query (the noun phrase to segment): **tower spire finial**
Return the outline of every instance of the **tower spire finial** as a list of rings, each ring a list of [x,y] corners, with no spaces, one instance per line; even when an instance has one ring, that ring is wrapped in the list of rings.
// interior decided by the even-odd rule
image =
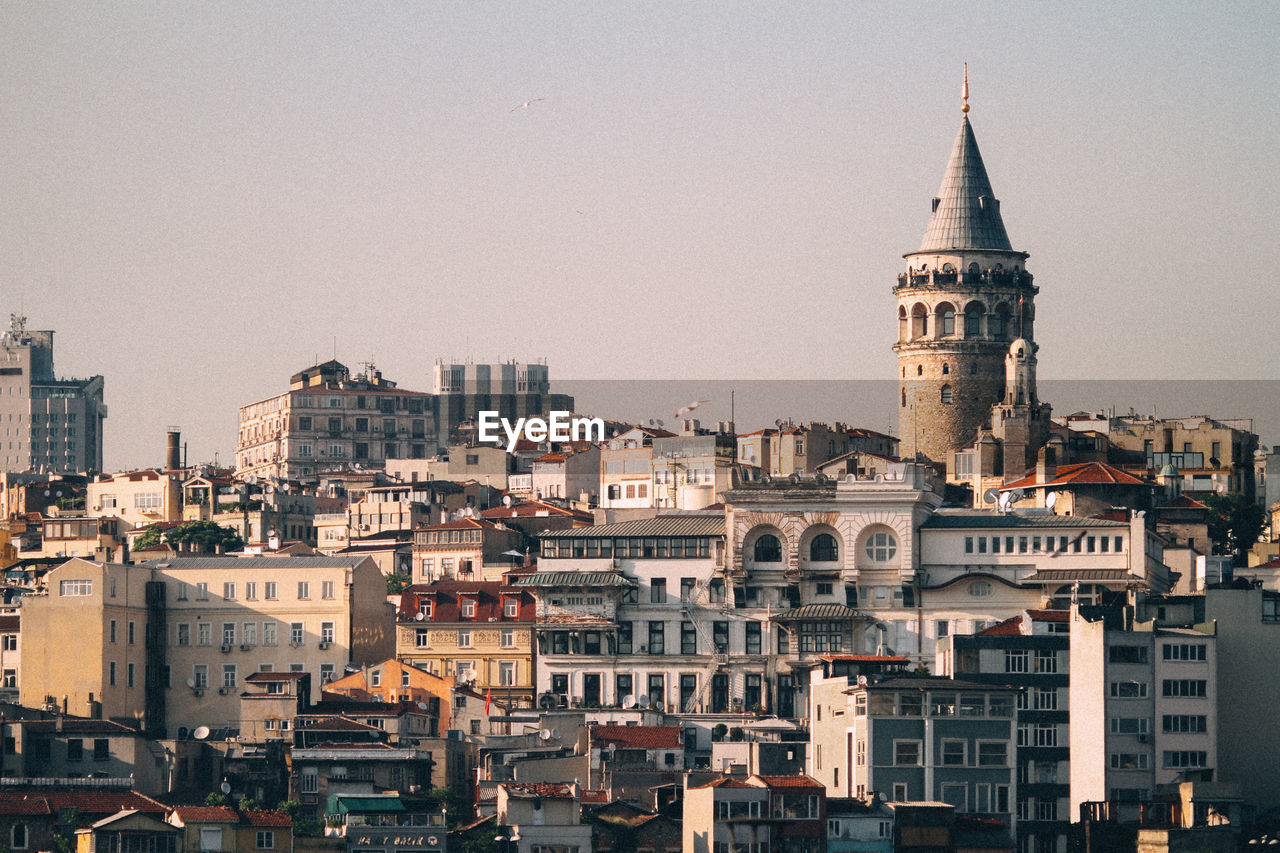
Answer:
[[[966,114],[968,113],[970,108],[968,103],[969,91],[967,77],[967,63],[964,63],[964,69],[962,91],[962,112]]]

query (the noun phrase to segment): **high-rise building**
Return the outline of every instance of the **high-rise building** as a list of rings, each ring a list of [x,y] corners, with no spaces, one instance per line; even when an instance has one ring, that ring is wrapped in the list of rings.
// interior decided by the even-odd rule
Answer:
[[[903,455],[910,459],[919,454],[939,464],[946,463],[948,452],[973,445],[977,434],[1005,393],[1005,358],[1014,339],[1024,339],[1034,357],[1034,297],[1038,291],[1024,265],[1029,254],[1012,249],[969,119],[966,81],[962,121],[938,195],[932,201],[932,214],[919,249],[906,254],[907,268],[893,289],[898,301],[899,338],[894,347],[899,362],[900,400],[899,432]]]
[[[102,428],[108,410],[103,401],[103,377],[99,375],[84,379],[57,379],[53,365],[53,330],[27,330],[25,316],[10,314],[10,328],[0,338],[0,419],[3,423],[4,435],[0,437],[0,471],[97,472],[103,468]]]
[[[549,369],[546,364],[509,362],[481,364],[436,362],[433,371],[433,393],[435,397],[436,416],[441,436],[452,436],[463,424],[477,421],[480,411],[493,411],[514,423],[517,419],[548,414],[552,410],[573,411],[574,401],[572,396],[550,393]]]

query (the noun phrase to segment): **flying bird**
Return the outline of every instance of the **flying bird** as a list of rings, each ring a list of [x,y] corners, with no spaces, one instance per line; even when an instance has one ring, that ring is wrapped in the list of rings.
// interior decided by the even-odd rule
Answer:
[[[523,109],[528,109],[532,103],[545,100],[546,99],[540,98],[534,98],[523,103],[515,107],[511,108],[512,112]]]
[[[702,403],[709,402],[708,400],[696,400],[678,410],[675,416],[679,418],[683,417],[699,407]]]

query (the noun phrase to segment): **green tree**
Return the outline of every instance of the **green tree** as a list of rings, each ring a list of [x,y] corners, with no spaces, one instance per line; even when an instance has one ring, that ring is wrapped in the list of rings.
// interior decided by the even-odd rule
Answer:
[[[224,806],[228,804],[228,797],[224,794],[217,792],[212,792],[207,795],[204,804],[207,806]]]
[[[137,549],[149,548],[160,544],[162,540],[162,534],[158,525],[152,523],[135,541],[134,548]]]
[[[1233,556],[1235,566],[1246,566],[1248,552],[1256,542],[1264,527],[1266,518],[1265,509],[1240,493],[1212,494],[1204,501],[1208,507],[1207,520],[1209,538],[1214,542],[1216,553]]]
[[[213,551],[220,545],[224,551],[235,551],[243,547],[243,541],[239,533],[209,521],[192,521],[178,525],[165,533],[165,539],[172,545],[183,543],[194,544],[207,551]]]
[[[403,574],[392,574],[386,577],[387,595],[396,595],[402,593],[411,583],[411,577]]]

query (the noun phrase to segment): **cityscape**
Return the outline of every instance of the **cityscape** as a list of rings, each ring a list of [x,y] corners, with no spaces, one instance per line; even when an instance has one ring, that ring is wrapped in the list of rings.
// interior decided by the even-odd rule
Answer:
[[[838,370],[788,381],[751,360],[840,349],[839,333],[769,335],[768,317],[791,309],[750,289],[716,298],[758,300],[756,321],[700,382],[696,346],[667,381],[585,379],[650,356],[622,329],[630,312],[697,326],[704,315],[664,290],[649,302],[635,289],[557,295],[558,323],[471,288],[441,292],[444,339],[484,325],[470,299],[487,302],[496,329],[511,316],[529,323],[488,360],[449,355],[425,332],[404,375],[374,358],[393,334],[352,335],[307,358],[326,326],[269,306],[265,283],[233,335],[212,318],[183,324],[189,347],[150,373],[173,390],[124,388],[92,359],[112,338],[60,333],[57,353],[86,377],[58,370],[48,293],[13,289],[0,345],[0,850],[10,853],[675,853],[1082,853],[1253,850],[1280,842],[1280,680],[1280,464],[1274,391],[1255,367],[1226,401],[1191,380],[1155,405],[1120,388],[1081,406],[1093,383],[1060,398],[1040,366],[1070,364],[1087,377],[1137,355],[1076,281],[1064,280],[1060,252],[1042,273],[1024,176],[1040,151],[1002,144],[984,159],[979,139],[1016,133],[985,113],[1000,75],[962,62],[945,78],[949,99],[902,90],[914,135],[942,154],[909,166],[937,190],[911,200],[906,243],[860,242],[870,267],[896,270],[844,299],[884,344],[874,356],[894,371],[849,390]],[[216,363],[226,354],[232,373],[210,373],[209,393],[193,404],[177,362]],[[1167,355],[1142,338],[1144,364],[1182,365],[1191,334],[1169,327]],[[554,108],[555,97],[526,92],[501,108],[513,123]],[[344,310],[355,328],[378,295],[372,285]],[[582,352],[554,342],[579,324]],[[110,314],[121,340],[147,333]],[[671,352],[653,343],[653,363],[667,368]],[[231,394],[235,411],[207,411]],[[23,26],[46,19],[24,6]]]

